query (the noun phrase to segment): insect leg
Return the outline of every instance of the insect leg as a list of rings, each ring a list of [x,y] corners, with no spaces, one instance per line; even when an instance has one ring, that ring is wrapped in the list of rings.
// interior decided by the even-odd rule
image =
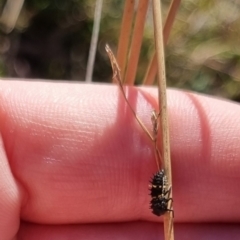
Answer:
[[[172,206],[173,198],[169,198],[169,195],[170,197],[172,187],[170,185],[167,191],[166,191],[164,195],[168,195],[166,197],[167,202],[171,201],[171,205],[170,203],[171,209],[167,209],[167,211],[171,211],[173,215],[173,219],[174,217],[174,210],[172,210]]]

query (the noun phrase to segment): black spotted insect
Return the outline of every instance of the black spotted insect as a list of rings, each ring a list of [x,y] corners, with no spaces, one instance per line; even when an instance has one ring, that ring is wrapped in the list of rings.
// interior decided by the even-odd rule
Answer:
[[[150,209],[152,209],[152,213],[158,216],[162,215],[168,211],[172,212],[173,214],[173,210],[169,209],[168,208],[168,202],[173,200],[171,199],[173,198],[169,198],[171,187],[168,187],[167,180],[164,170],[163,169],[159,171],[158,171],[153,177],[150,182],[152,184],[148,187],[150,187],[150,194],[152,198],[150,202]]]
[[[108,45],[106,45],[105,49],[109,57],[111,64],[113,72],[113,78],[112,76],[113,82],[117,82],[119,86],[124,98],[135,118],[143,130],[154,144],[155,155],[156,163],[159,170],[160,168],[159,166],[161,162],[161,155],[159,150],[157,146],[158,122],[158,118],[160,115],[160,113],[157,114],[155,110],[154,112],[153,110],[151,118],[153,129],[151,134],[137,115],[129,102],[125,93],[121,77],[120,70],[119,66],[115,57],[113,53]],[[170,197],[171,191],[171,187],[168,186],[167,178],[163,169],[157,172],[153,177],[150,182],[151,183],[150,188],[150,194],[152,198],[150,202],[150,209],[152,209],[152,213],[158,216],[162,215],[168,211],[174,213],[172,209],[168,209],[168,205],[169,201],[174,201]]]

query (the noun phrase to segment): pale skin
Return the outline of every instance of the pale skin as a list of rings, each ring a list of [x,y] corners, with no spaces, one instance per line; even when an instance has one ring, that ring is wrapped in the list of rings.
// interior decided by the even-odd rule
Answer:
[[[154,144],[143,131],[129,110],[117,86],[38,82],[22,82],[5,80],[0,83],[0,129],[1,133],[0,162],[0,240],[16,240],[95,239],[163,239],[162,217],[155,217],[148,208],[150,199],[148,188],[150,178],[157,170],[154,154]],[[172,192],[175,217],[175,239],[240,239],[240,230],[238,224],[240,220],[240,186],[240,105],[229,101],[220,100],[183,91],[169,90],[168,94],[173,180]],[[157,108],[157,88],[129,88],[126,92],[131,105],[148,129],[152,130],[151,117],[152,110]]]

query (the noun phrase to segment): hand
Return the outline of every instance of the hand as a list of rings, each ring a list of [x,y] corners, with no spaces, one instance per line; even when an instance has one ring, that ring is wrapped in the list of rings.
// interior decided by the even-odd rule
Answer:
[[[86,239],[163,239],[162,217],[155,217],[148,208],[150,199],[148,187],[150,178],[157,170],[154,158],[153,144],[142,130],[127,107],[121,94],[116,86],[37,82],[2,81],[0,85],[0,122],[1,137],[0,160],[0,240],[19,239],[23,240]],[[239,223],[240,217],[239,198],[240,200],[240,140],[240,108],[237,104],[182,91],[168,90],[168,96],[173,178],[173,192],[175,216],[175,235],[177,239],[240,239],[240,228],[233,223]],[[127,94],[134,109],[151,131],[151,111],[157,107],[157,90],[153,88],[144,88],[140,91],[132,87]]]

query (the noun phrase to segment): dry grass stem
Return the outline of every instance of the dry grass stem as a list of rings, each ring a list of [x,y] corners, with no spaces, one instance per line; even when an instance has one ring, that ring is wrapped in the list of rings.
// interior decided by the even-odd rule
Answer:
[[[164,48],[164,44],[162,23],[161,8],[161,4],[159,0],[153,0],[153,13],[154,25],[155,45],[157,60],[158,69],[157,67],[158,79],[158,86],[159,108],[161,111],[160,117],[158,118],[162,136],[158,136],[159,138],[162,137],[162,150],[163,162],[163,166],[170,187],[172,186],[171,165],[170,152],[169,129],[168,118],[167,105],[166,86],[165,65]],[[173,216],[173,212],[169,211],[164,214],[164,231],[165,239],[172,240],[174,239]],[[172,198],[172,191],[170,191],[169,198]]]
[[[124,82],[125,82],[129,85],[133,85],[134,83],[137,70],[138,63],[140,52],[142,42],[144,27],[145,20],[149,1],[147,0],[139,0],[139,3],[133,32],[132,39],[130,49],[130,53],[127,66],[126,73],[124,78]]]
[[[85,80],[87,82],[92,82],[92,78],[94,66],[95,59],[97,46],[99,33],[101,17],[102,8],[103,0],[97,0],[96,2],[94,18],[93,30],[90,47],[88,59],[87,68]]]
[[[125,1],[124,11],[122,21],[121,29],[118,46],[117,57],[117,61],[121,70],[121,75],[123,79],[123,77],[125,72],[125,68],[127,60],[128,53],[128,49],[130,41],[132,26],[133,19],[134,15],[134,9],[135,1],[133,0],[129,0]]]
[[[159,126],[158,119],[160,115],[161,114],[156,114],[158,113],[154,110],[153,110],[151,118],[153,128],[152,133],[153,131],[153,138],[154,146],[155,152],[154,150],[156,163],[157,165],[158,171],[160,171],[160,163],[161,165],[162,166],[163,166],[162,157],[160,152],[158,148],[158,144],[157,140],[158,134],[158,128]]]
[[[118,65],[117,61],[113,53],[108,45],[107,46],[106,44],[105,49],[109,57],[111,64],[113,72],[113,78],[112,76],[113,82],[116,82],[119,86],[125,100],[134,116],[141,127],[147,135],[151,140],[152,141],[154,141],[153,137],[148,130],[141,120],[139,118],[133,109],[126,96],[124,89],[120,72],[120,69]]]
[[[164,25],[163,34],[164,45],[166,45],[168,41],[171,29],[178,10],[181,2],[181,0],[173,0],[170,6],[168,14]],[[146,74],[144,78],[143,84],[146,85],[152,85],[154,82],[157,72],[157,61],[156,52],[154,52],[151,60],[147,70]]]
[[[0,20],[0,22],[2,26],[2,30],[7,33],[9,33],[13,30],[15,26],[22,8],[23,4],[24,4],[24,0],[17,0],[19,1],[11,0],[7,0],[4,7]]]
[[[152,134],[149,132],[147,128],[141,120],[133,109],[128,100],[123,86],[121,75],[121,71],[119,67],[118,63],[112,51],[108,45],[106,45],[105,48],[110,60],[112,68],[113,74],[112,81],[117,83],[119,86],[124,98],[128,105],[131,111],[138,122],[140,126],[154,144],[154,148],[155,158],[158,170],[160,170],[160,162],[162,167],[162,157],[157,145],[158,125],[158,119],[160,115],[161,114],[157,114],[155,110],[152,113],[151,119],[153,128],[152,129]]]

